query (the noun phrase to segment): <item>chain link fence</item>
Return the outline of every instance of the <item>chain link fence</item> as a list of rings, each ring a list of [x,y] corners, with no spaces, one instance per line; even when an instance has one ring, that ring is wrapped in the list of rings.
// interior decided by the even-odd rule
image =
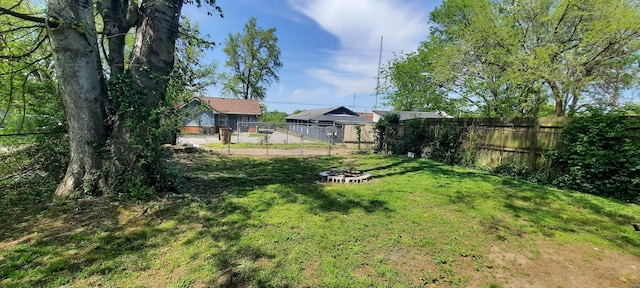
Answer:
[[[226,154],[276,155],[328,155],[345,154],[351,152],[341,142],[341,134],[340,127],[312,125],[291,125],[287,123],[275,122],[238,122],[236,127],[230,127],[233,131],[228,142],[217,133],[213,134],[185,135],[179,135],[178,140],[179,144],[196,146]]]

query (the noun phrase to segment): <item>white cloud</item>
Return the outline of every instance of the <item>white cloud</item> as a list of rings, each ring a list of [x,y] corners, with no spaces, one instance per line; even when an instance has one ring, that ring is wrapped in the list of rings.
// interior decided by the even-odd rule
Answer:
[[[327,87],[322,87],[315,89],[310,90],[304,89],[295,89],[291,94],[290,98],[294,100],[301,101],[301,100],[311,102],[317,101],[314,103],[320,102],[319,99],[326,98],[330,91]]]
[[[353,92],[360,93],[373,92],[376,83],[375,76],[377,74],[380,37],[383,36],[383,65],[392,57],[393,53],[409,52],[415,50],[428,34],[428,8],[422,3],[412,1],[382,0],[288,0],[291,6],[297,11],[315,21],[321,27],[338,38],[341,45],[332,58],[331,66],[336,68],[332,70],[327,70],[322,73],[312,69],[306,72],[314,77],[337,87],[339,96],[347,96]],[[350,77],[339,77],[346,74]]]

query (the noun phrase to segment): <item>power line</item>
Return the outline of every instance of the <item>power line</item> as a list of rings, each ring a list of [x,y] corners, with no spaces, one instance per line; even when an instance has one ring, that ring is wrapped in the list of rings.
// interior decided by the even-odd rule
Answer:
[[[276,101],[261,101],[265,103],[278,104],[297,105],[307,106],[326,107],[344,106],[346,105],[330,105],[324,104],[304,103],[292,102]],[[369,106],[362,106],[356,105],[352,107],[365,108],[372,108]]]

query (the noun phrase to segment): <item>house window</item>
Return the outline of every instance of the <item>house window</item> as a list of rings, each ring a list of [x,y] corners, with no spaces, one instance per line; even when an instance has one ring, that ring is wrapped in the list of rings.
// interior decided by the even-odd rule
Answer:
[[[220,114],[218,121],[218,126],[222,127],[224,126],[228,126],[227,115],[225,114],[221,115]]]
[[[243,117],[241,118],[242,126],[243,127],[247,127],[248,125],[248,117]]]

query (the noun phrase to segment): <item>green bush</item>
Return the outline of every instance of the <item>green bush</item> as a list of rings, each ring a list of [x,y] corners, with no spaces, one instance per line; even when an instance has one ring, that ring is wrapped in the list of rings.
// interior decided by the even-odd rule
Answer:
[[[40,203],[50,197],[63,176],[68,160],[69,143],[64,134],[50,134],[48,135],[40,135],[35,138],[35,143],[10,152],[0,153],[0,210],[16,206],[27,206]]]
[[[421,155],[423,149],[427,143],[433,141],[433,139],[430,139],[421,119],[412,119],[404,122],[404,137],[399,141],[395,143],[393,149],[394,153],[401,155],[405,155],[409,152],[412,152],[419,156]]]
[[[517,178],[523,180],[537,183],[550,184],[555,174],[554,174],[552,170],[543,168],[538,169],[534,169],[525,164],[512,160],[513,161],[507,161],[500,165],[492,169],[491,168],[491,172],[499,175]]]
[[[560,148],[552,152],[552,157],[561,175],[552,182],[563,188],[568,188],[592,194],[611,197],[625,201],[640,203],[640,139],[639,134],[640,118],[634,117],[626,117],[620,112],[605,113],[597,110],[591,110],[584,116],[575,118],[564,128]]]
[[[422,119],[414,119],[405,122],[405,133],[403,139],[397,145],[396,151],[403,155],[409,152],[413,152],[422,157],[438,161],[452,165],[468,165],[472,163],[475,156],[470,154],[473,149],[467,149],[464,144],[467,137],[467,128],[458,126],[455,120],[444,120],[438,127],[434,127],[435,131],[431,133]]]
[[[391,113],[386,115],[375,124],[376,134],[376,141],[377,145],[374,151],[379,152],[387,153],[391,150],[392,151],[397,146],[395,138],[397,134],[398,130],[398,126],[400,122],[400,118],[398,114]]]

